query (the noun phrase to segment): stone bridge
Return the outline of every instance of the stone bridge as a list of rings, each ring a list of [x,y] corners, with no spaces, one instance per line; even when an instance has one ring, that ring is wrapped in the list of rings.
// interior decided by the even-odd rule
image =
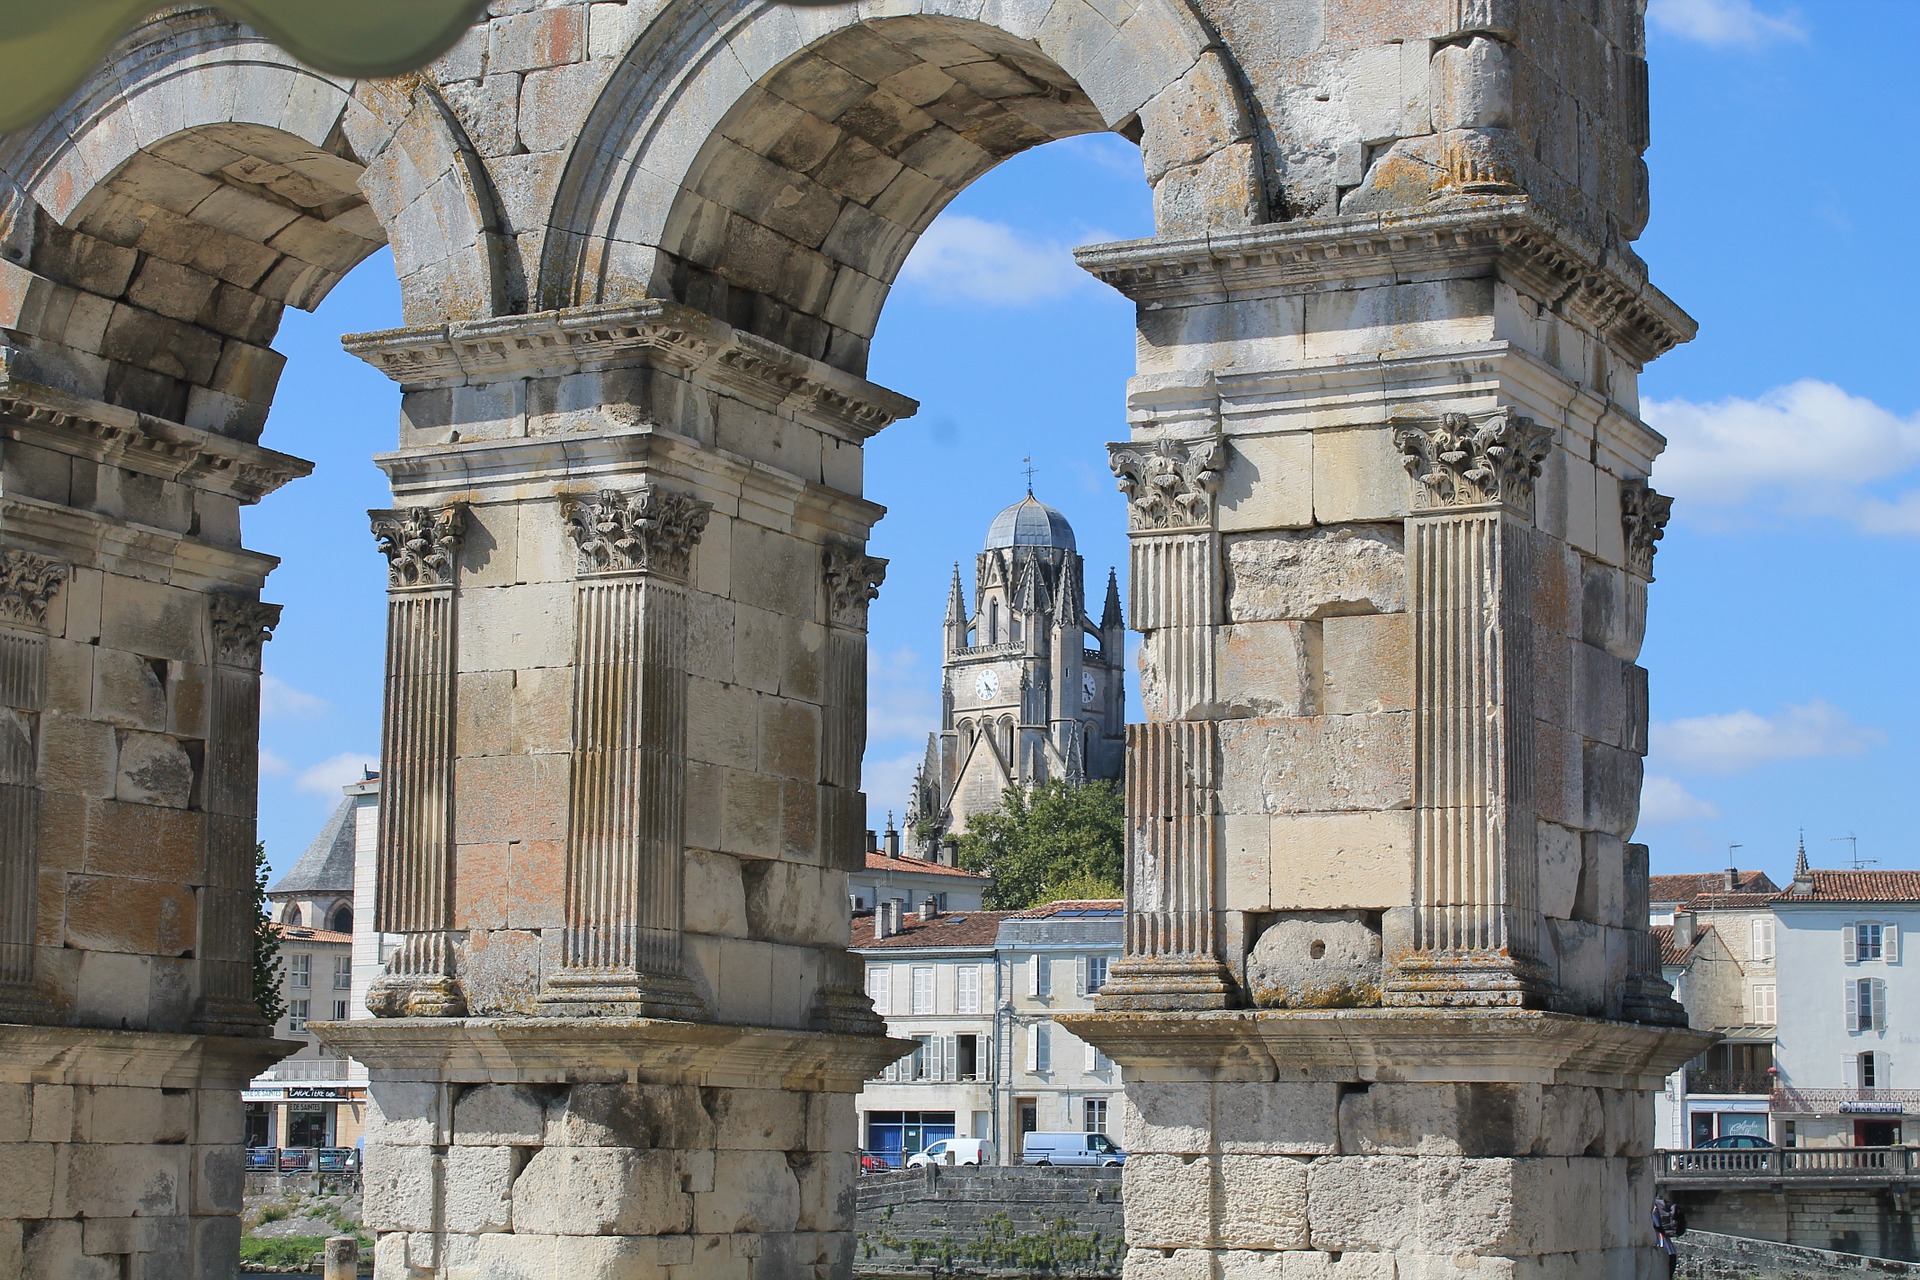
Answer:
[[[1639,370],[1694,330],[1631,249],[1647,218],[1647,91],[1637,0],[867,0],[816,6],[722,0],[499,0],[465,40],[420,75],[353,84],[312,72],[212,9],[177,6],[135,26],[55,115],[0,142],[0,1275],[227,1278],[240,1232],[240,1084],[281,1052],[259,1021],[249,974],[260,654],[278,614],[261,596],[275,561],[243,547],[238,512],[309,469],[259,440],[281,367],[274,330],[382,244],[392,246],[407,328],[346,339],[399,388],[392,509],[371,513],[390,588],[378,921],[403,939],[371,1001],[377,1019],[321,1029],[373,1073],[367,1202],[382,1277],[842,1276],[850,1265],[855,1090],[903,1046],[883,1038],[846,945],[845,877],[860,855],[866,613],[886,570],[864,547],[883,510],[862,492],[862,444],[916,406],[862,375],[887,290],[920,231],[977,175],[1027,147],[1103,129],[1138,143],[1156,236],[1082,251],[1085,269],[1138,304],[1138,368],[1110,460],[1129,501],[1131,626],[1143,635],[1147,721],[1128,731],[1128,955],[1077,1032],[1126,1065],[1131,1278],[1653,1276],[1650,1089],[1697,1051],[1646,937],[1646,849],[1633,843],[1648,713],[1640,638],[1667,501],[1646,484],[1661,441],[1636,415]]]

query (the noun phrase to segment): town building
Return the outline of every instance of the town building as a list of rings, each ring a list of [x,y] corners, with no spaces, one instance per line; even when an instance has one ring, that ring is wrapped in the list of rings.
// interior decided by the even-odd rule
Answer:
[[[1011,1136],[1004,1154],[1008,1162],[1019,1161],[1020,1136],[1036,1130],[1102,1132],[1126,1146],[1120,1127],[1121,1072],[1118,1066],[1092,1044],[1080,1040],[1055,1021],[1062,1014],[1090,1011],[1111,965],[1121,958],[1124,940],[1124,908],[1120,900],[1059,901],[1006,916],[998,930],[997,957],[1003,993],[1003,1040],[1010,1048],[1001,1099],[1001,1131]]]
[[[849,875],[849,904],[854,913],[874,910],[881,901],[899,901],[907,912],[919,910],[930,900],[939,912],[977,911],[982,907],[985,893],[993,883],[993,877],[957,867],[953,845],[937,845],[925,859],[903,852],[900,832],[893,827],[890,814],[884,840],[877,845],[869,830],[863,868]]]
[[[1054,1021],[1059,1014],[1088,1011],[1110,964],[1121,955],[1123,914],[1119,901],[1058,902],[1023,912],[900,912],[893,899],[854,918],[852,949],[866,961],[868,992],[893,1037],[915,1041],[916,1048],[870,1081],[857,1100],[863,1149],[896,1165],[945,1136],[988,1138],[996,1163],[1018,1163],[1025,1132],[1065,1129],[1106,1133],[1120,1142],[1120,1068]]]
[[[371,772],[343,789],[344,795],[304,854],[267,892],[280,949],[283,1013],[274,1035],[301,1043],[300,1049],[252,1080],[244,1092],[247,1146],[285,1147],[354,1146],[364,1125],[367,1087],[365,1068],[350,1058],[330,1052],[308,1030],[307,1023],[365,1018],[364,987],[370,972],[361,953],[374,951],[373,911],[356,911],[356,901],[371,904],[377,842],[378,777]]]
[[[1032,786],[1051,780],[1121,779],[1124,766],[1124,623],[1115,574],[1109,572],[1103,613],[1097,625],[1085,613],[1084,568],[1070,523],[1058,512],[1029,493],[997,515],[976,558],[973,607],[969,611],[957,562],[944,626],[941,727],[930,738],[906,814],[916,854],[932,861],[941,842],[964,833],[969,815],[996,808],[1009,785]]]
[[[1649,879],[1650,925],[1672,925],[1675,911],[1707,893],[1740,893],[1769,894],[1778,892],[1778,887],[1764,871],[1729,868],[1722,872],[1651,875]]]

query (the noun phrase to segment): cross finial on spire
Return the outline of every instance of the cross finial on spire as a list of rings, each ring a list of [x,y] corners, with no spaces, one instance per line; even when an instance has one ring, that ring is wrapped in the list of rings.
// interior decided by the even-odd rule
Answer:
[[[1027,497],[1033,497],[1033,477],[1036,471],[1032,463],[1032,459],[1029,454],[1022,460],[1026,464],[1025,473],[1027,481]]]

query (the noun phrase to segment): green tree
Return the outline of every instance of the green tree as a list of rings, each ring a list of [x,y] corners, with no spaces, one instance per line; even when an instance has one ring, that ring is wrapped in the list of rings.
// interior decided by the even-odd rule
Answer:
[[[1020,910],[1058,899],[1120,898],[1124,875],[1124,805],[1120,789],[1105,779],[1075,786],[1055,779],[1030,789],[1008,787],[998,808],[968,818],[968,830],[959,840],[960,866],[996,877],[984,900],[987,909]]]
[[[272,1028],[286,1011],[281,982],[280,939],[272,926],[267,895],[270,873],[263,842],[256,844],[252,898],[253,924],[251,947],[251,966],[254,998],[266,1023]]]

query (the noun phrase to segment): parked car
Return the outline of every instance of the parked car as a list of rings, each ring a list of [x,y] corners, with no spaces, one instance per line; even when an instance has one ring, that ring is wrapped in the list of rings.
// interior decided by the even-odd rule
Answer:
[[[354,1148],[344,1147],[324,1147],[315,1149],[315,1167],[319,1173],[351,1173],[357,1168],[357,1153]]]
[[[1772,1153],[1779,1149],[1773,1142],[1761,1136],[1744,1134],[1722,1136],[1702,1142],[1686,1152],[1677,1154],[1673,1162],[1675,1170],[1706,1171],[1757,1170],[1765,1167]]]
[[[305,1148],[287,1148],[280,1151],[278,1167],[280,1172],[297,1172],[310,1170],[313,1166],[313,1149]]]
[[[269,1147],[250,1147],[246,1153],[246,1167],[249,1172],[272,1172],[277,1168],[278,1158],[278,1149]]]
[[[860,1170],[863,1174],[891,1172],[893,1166],[883,1157],[867,1152],[862,1152],[860,1156]]]
[[[908,1168],[922,1167],[930,1164],[979,1166],[989,1162],[990,1143],[982,1139],[957,1137],[937,1141],[909,1157],[906,1163]]]
[[[1695,1150],[1723,1150],[1774,1149],[1776,1144],[1765,1138],[1754,1135],[1738,1134],[1714,1138],[1696,1145]]]
[[[1024,1134],[1022,1163],[1028,1165],[1090,1165],[1110,1167],[1123,1165],[1127,1154],[1104,1134],[1096,1133],[1038,1131]]]

